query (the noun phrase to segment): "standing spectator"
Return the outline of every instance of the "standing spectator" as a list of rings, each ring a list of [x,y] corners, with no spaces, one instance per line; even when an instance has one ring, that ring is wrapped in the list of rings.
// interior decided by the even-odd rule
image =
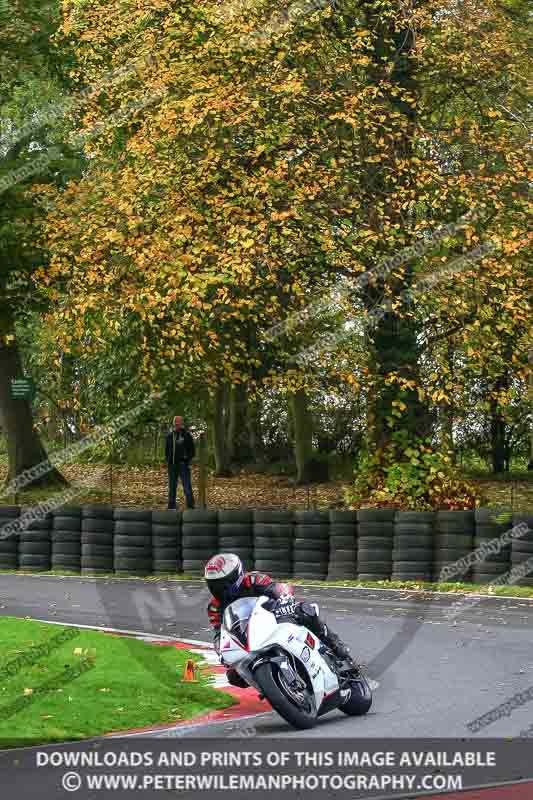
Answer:
[[[169,484],[168,501],[168,509],[176,509],[176,497],[178,480],[181,479],[186,500],[187,508],[194,509],[194,499],[191,481],[190,463],[195,454],[195,447],[192,435],[184,426],[182,416],[175,416],[173,422],[175,428],[166,435],[166,461],[168,469]]]

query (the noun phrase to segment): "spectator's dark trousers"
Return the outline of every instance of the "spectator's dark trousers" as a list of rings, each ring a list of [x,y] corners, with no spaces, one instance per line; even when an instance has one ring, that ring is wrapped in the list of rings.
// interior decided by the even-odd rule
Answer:
[[[187,508],[194,508],[194,500],[191,481],[190,463],[195,455],[195,447],[193,437],[187,429],[178,431],[172,431],[167,435],[165,445],[165,456],[168,467],[169,486],[168,509],[176,509],[176,501],[177,485],[180,478],[183,486]]]
[[[186,500],[187,508],[194,508],[194,498],[192,488],[190,467],[188,463],[182,461],[175,464],[168,464],[169,485],[168,500],[168,509],[176,509],[177,482],[181,479]]]

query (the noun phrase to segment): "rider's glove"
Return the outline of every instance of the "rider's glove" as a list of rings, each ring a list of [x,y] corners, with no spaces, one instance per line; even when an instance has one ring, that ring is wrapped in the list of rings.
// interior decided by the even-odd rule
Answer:
[[[278,619],[295,615],[295,601],[293,595],[285,594],[278,599],[273,609],[273,612],[277,619]]]

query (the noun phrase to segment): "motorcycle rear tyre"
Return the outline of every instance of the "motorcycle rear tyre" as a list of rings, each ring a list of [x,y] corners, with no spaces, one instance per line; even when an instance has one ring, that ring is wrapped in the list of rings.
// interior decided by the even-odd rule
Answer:
[[[339,707],[342,712],[349,716],[362,716],[368,712],[372,704],[372,692],[364,676],[359,677],[361,678],[356,678],[351,684],[351,693],[350,697],[343,705]]]

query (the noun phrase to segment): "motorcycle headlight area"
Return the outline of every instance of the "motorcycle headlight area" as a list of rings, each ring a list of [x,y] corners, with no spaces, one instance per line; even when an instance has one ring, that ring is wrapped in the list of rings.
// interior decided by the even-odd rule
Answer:
[[[247,623],[242,620],[238,620],[229,628],[229,632],[232,636],[232,637],[238,641],[244,646],[246,645],[247,637]]]
[[[250,618],[256,603],[255,599],[244,598],[232,603],[224,612],[224,624],[229,633],[244,646],[246,646],[247,640],[247,631]]]

